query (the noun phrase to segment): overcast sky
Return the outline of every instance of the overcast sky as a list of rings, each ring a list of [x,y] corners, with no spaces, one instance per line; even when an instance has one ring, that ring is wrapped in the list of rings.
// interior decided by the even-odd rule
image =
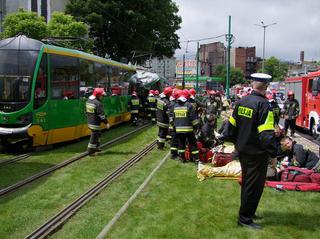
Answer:
[[[241,46],[245,47],[256,46],[256,55],[262,57],[263,35],[263,28],[253,25],[258,24],[263,20],[266,25],[276,22],[277,24],[266,28],[266,58],[274,56],[283,60],[299,61],[299,55],[301,50],[305,50],[305,60],[320,60],[320,0],[173,0],[179,6],[179,14],[182,18],[181,28],[178,32],[181,41],[193,39],[198,39],[226,34],[228,30],[228,16],[231,15],[232,21],[231,32],[235,37],[235,41],[232,46],[237,47]],[[192,57],[196,50],[196,43],[189,43],[188,50],[188,58]],[[186,43],[181,43],[181,50],[176,50],[176,55],[179,59],[186,48]],[[220,41],[226,44],[225,38],[218,38],[217,40],[205,41],[200,43]]]

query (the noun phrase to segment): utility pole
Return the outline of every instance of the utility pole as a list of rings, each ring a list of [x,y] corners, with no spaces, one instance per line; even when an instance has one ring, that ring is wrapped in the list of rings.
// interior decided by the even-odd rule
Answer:
[[[197,63],[196,68],[196,93],[200,92],[199,91],[199,40],[197,43],[197,56],[196,56],[197,58],[196,65]]]
[[[227,44],[228,44],[227,47],[228,54],[227,55],[227,68],[226,85],[226,95],[228,99],[229,97],[230,80],[230,58],[231,42],[232,38],[231,31],[231,16],[229,16],[229,24],[227,38],[226,36]]]
[[[182,89],[185,89],[185,54],[183,54],[183,74],[182,85]]]
[[[259,24],[253,24],[255,25],[263,28],[263,57],[262,68],[262,72],[264,72],[265,56],[265,40],[266,28],[272,25],[274,25],[278,23],[273,23],[265,25],[263,21],[261,21],[261,25]]]

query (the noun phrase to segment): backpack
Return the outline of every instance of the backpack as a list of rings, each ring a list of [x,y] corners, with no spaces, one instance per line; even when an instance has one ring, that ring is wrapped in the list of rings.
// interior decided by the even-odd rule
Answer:
[[[320,184],[316,183],[311,183],[295,182],[291,182],[273,181],[266,181],[265,186],[274,188],[280,191],[288,190],[297,191],[320,191]]]
[[[284,182],[296,182],[311,183],[311,174],[315,171],[307,169],[292,166],[288,166],[288,167],[281,171],[281,181]]]

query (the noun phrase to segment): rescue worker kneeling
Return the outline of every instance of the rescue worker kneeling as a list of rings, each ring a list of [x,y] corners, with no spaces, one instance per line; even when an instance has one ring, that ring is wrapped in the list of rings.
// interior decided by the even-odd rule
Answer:
[[[176,134],[178,141],[178,151],[179,157],[182,162],[186,162],[185,156],[186,142],[188,142],[191,150],[191,156],[190,160],[195,162],[199,162],[199,153],[197,148],[197,144],[194,131],[198,124],[198,119],[193,107],[187,100],[188,96],[183,90],[178,99],[178,102],[174,104],[173,110],[170,114],[170,121],[172,121],[175,128]]]
[[[105,114],[104,109],[102,102],[103,96],[105,96],[105,93],[103,88],[95,88],[92,95],[91,95],[86,103],[86,111],[88,124],[88,128],[92,131],[91,135],[87,151],[88,151],[90,155],[92,155],[96,152],[100,152],[101,151],[99,147],[100,146],[100,142],[101,132],[102,129],[100,125],[102,122],[106,124],[108,129],[110,127],[109,126],[107,118]]]

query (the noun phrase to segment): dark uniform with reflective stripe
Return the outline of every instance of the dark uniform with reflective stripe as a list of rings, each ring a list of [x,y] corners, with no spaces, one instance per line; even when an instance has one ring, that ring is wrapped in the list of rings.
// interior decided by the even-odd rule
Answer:
[[[275,125],[278,125],[280,120],[280,112],[281,110],[278,104],[275,100],[270,101],[272,102],[268,102],[270,103],[270,107],[274,115],[274,119]]]
[[[171,136],[170,149],[171,153],[171,157],[172,159],[176,159],[178,156],[178,140],[174,125],[174,122],[169,120],[169,135]],[[169,106],[169,117],[173,114],[174,106],[177,102],[176,100],[171,100]]]
[[[178,142],[178,153],[181,160],[185,161],[184,155],[186,147],[186,143],[188,141],[191,152],[191,161],[198,161],[199,158],[196,140],[194,130],[198,125],[198,118],[194,110],[192,105],[188,102],[184,102],[178,101],[179,102],[174,104],[173,111],[170,115],[170,119],[174,124],[175,129]]]
[[[148,117],[151,118],[151,122],[154,124],[156,123],[156,115],[157,99],[153,96],[148,96],[147,100],[148,106]]]
[[[290,127],[291,133],[292,136],[295,132],[296,124],[296,119],[298,116],[300,111],[299,108],[299,102],[295,99],[291,100],[287,99],[284,104],[284,108],[283,108],[285,119],[285,132],[287,133],[288,128]]]
[[[100,125],[101,123],[102,122],[106,124],[108,123],[104,110],[102,102],[100,102],[97,98],[89,97],[88,101],[86,103],[86,110],[88,126],[91,131],[92,131],[90,139],[88,146],[88,151],[89,153],[93,153],[99,150],[101,133],[101,129],[102,129]]]
[[[157,99],[157,110],[156,114],[157,118],[157,124],[159,128],[158,137],[158,148],[161,149],[163,148],[165,143],[168,132],[169,126],[169,106],[170,102],[169,102],[168,98],[164,97],[163,98]]]
[[[241,204],[239,215],[239,222],[246,224],[252,223],[252,218],[254,215],[263,191],[265,181],[269,155],[273,157],[275,156],[278,148],[279,147],[276,141],[274,131],[274,120],[273,113],[270,109],[269,103],[263,95],[255,91],[254,90],[251,94],[240,99],[236,104],[233,114],[230,118],[226,128],[223,133],[225,137],[229,137],[234,140],[236,149],[239,153],[239,157],[241,165],[242,171]]]
[[[131,121],[132,125],[137,125],[138,118],[139,114],[140,100],[138,97],[133,95],[130,100],[129,103],[129,107],[131,115]]]

